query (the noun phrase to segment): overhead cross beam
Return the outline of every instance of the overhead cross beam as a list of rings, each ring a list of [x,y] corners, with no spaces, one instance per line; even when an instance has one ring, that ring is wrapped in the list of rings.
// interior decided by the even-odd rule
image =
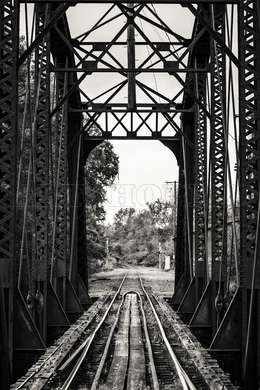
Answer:
[[[239,0],[139,0],[138,3],[143,4],[180,4],[184,5],[193,4],[210,4],[214,3],[219,4],[217,3],[224,4],[237,4]],[[104,0],[77,0],[76,3],[79,4],[95,4],[104,3]],[[107,0],[106,3],[109,4],[125,4],[125,0]],[[20,0],[21,3],[42,3],[42,0]],[[64,0],[48,0],[44,2],[47,3],[64,3]],[[66,0],[66,3],[75,5],[75,0]],[[136,3],[136,1],[135,0],[131,0],[127,2],[130,3]]]
[[[44,34],[54,28],[71,51],[79,60],[77,67],[61,67],[55,64],[51,65],[50,70],[55,73],[83,73],[71,88],[66,95],[57,103],[57,107],[54,107],[51,113],[51,117],[56,113],[58,109],[82,83],[85,79],[87,75],[95,75],[95,73],[117,73],[125,77],[132,75],[141,75],[146,73],[171,74],[182,87],[180,94],[185,90],[192,95],[196,102],[196,97],[186,83],[181,79],[180,74],[185,73],[197,74],[210,72],[210,66],[202,68],[187,67],[183,60],[189,53],[197,42],[203,35],[203,30],[196,36],[189,40],[175,33],[159,16],[156,11],[147,4],[141,3],[134,4],[130,2],[129,5],[133,4],[133,10],[129,12],[130,8],[123,4],[118,3],[108,9],[92,29],[85,33],[76,39],[68,40],[56,25],[55,20],[58,21],[62,14],[62,5],[56,9],[52,18],[47,22],[42,31],[33,43],[25,52],[20,60],[21,64],[32,51],[39,40],[43,38]],[[124,31],[130,28],[131,24],[143,37],[145,42],[133,42],[137,45],[144,44],[149,46],[153,55],[148,56],[139,67],[127,68],[122,66],[121,61],[117,60],[110,50],[114,45],[123,45],[118,40]],[[115,16],[107,20],[105,19],[116,6],[121,10],[117,16],[124,15],[128,22],[121,28],[111,41],[106,43],[92,42],[92,50],[86,50],[85,47],[89,44],[86,39],[93,29],[101,28],[110,20],[114,20]],[[167,47],[161,43],[151,42],[135,22],[137,17],[146,22],[170,35],[174,36],[177,40],[178,50],[171,51],[171,43],[167,41]],[[145,84],[141,85],[138,79],[134,83],[141,88],[150,99],[151,95],[146,94],[150,87]],[[145,16],[141,12],[145,6],[153,18]],[[146,65],[151,59],[154,54],[159,58],[152,64]],[[187,47],[185,51],[179,55],[177,55],[179,49]],[[164,98],[163,94],[155,91],[159,98]],[[112,61],[104,60],[106,55],[110,57]],[[210,116],[205,106],[203,107],[208,117]],[[173,55],[174,61],[166,60]],[[66,2],[63,6],[68,7],[70,3]],[[114,66],[114,62],[118,64],[118,68]],[[157,67],[161,62],[163,67]],[[80,108],[75,106],[79,113]],[[94,115],[94,119],[97,124],[97,119]],[[203,104],[197,100],[198,105]],[[79,49],[83,54],[79,54]],[[91,61],[87,60],[90,56]],[[98,66],[102,63],[102,67]]]

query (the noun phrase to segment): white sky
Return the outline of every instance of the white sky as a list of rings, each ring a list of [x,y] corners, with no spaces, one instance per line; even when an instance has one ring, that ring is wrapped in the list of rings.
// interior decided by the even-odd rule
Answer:
[[[106,204],[107,222],[113,222],[113,215],[122,207],[133,207],[137,209],[141,209],[145,208],[145,203],[154,201],[158,198],[165,199],[169,196],[169,187],[164,183],[167,181],[178,181],[178,166],[174,154],[159,141],[132,141],[113,141],[114,149],[119,156],[120,161],[119,170],[119,180],[116,180],[115,185],[108,190],[107,196],[108,200]]]

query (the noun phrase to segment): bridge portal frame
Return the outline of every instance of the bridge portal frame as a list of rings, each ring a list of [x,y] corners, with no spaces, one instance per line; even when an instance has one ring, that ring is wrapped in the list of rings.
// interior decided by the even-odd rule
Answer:
[[[87,112],[91,115],[102,111],[106,116],[112,112],[110,107],[82,107],[78,89],[79,81],[73,55],[67,44],[71,39],[65,13],[69,6],[76,6],[74,1],[62,2],[58,0],[40,1],[2,0],[0,8],[0,52],[1,146],[0,167],[2,183],[0,200],[1,208],[0,222],[1,230],[1,283],[0,287],[1,319],[1,346],[10,360],[0,359],[1,370],[9,373],[4,384],[6,388],[14,376],[14,362],[44,350],[46,343],[69,324],[69,318],[74,319],[88,302],[86,272],[81,275],[86,278],[78,284],[78,260],[86,255],[84,232],[84,192],[80,192],[83,182],[83,164],[91,150],[103,140],[113,136],[108,131],[100,136],[82,136],[81,112]],[[137,4],[183,4],[196,16],[195,28],[199,30],[206,29],[191,51],[186,81],[195,73],[196,77],[191,87],[185,89],[182,107],[172,108],[155,106],[153,114],[161,113],[171,120],[176,110],[182,115],[182,127],[178,129],[180,136],[177,140],[173,137],[162,139],[159,131],[150,139],[159,139],[177,154],[180,168],[180,182],[179,191],[176,260],[177,280],[173,303],[185,320],[191,318],[190,325],[198,335],[203,327],[207,328],[214,336],[210,346],[212,353],[221,356],[226,366],[230,368],[230,356],[238,355],[242,362],[244,387],[251,390],[255,388],[260,375],[260,349],[256,342],[259,338],[259,297],[260,273],[258,257],[259,245],[259,182],[258,142],[260,97],[259,68],[260,43],[259,21],[260,17],[259,6],[256,0],[225,1],[219,0],[212,1],[140,0]],[[38,130],[34,151],[37,157],[33,162],[38,164],[36,188],[36,216],[34,221],[37,234],[35,244],[36,255],[32,262],[35,277],[40,282],[33,291],[34,309],[30,309],[31,297],[25,296],[24,289],[29,282],[23,280],[23,266],[18,255],[20,242],[16,224],[18,215],[17,202],[18,110],[18,70],[34,51],[39,52],[36,64],[42,63],[38,76],[37,108],[39,120],[35,125]],[[240,143],[239,147],[240,197],[240,286],[227,309],[223,310],[223,299],[219,299],[222,286],[225,281],[226,239],[226,205],[227,177],[226,134],[227,118],[221,118],[226,96],[225,69],[226,57],[239,68]],[[207,174],[205,124],[209,115],[214,133],[212,137],[211,184],[213,244],[212,249],[212,279],[208,278],[206,241],[208,217],[201,203],[208,193],[205,184]],[[21,3],[35,3],[38,8],[38,35],[24,53],[18,58],[19,36],[19,7]],[[49,230],[48,194],[50,183],[48,168],[50,155],[51,120],[56,114],[56,133],[60,166],[56,168],[56,196],[53,201],[55,220],[55,234],[51,237]],[[239,12],[238,28],[240,47],[238,59],[223,39],[226,30],[223,10],[226,4],[237,4]],[[208,58],[214,63],[211,73],[212,101],[210,114],[205,108],[205,64]],[[58,86],[56,92],[61,99],[52,112],[49,83],[51,71],[55,73]],[[194,197],[195,195],[195,255],[194,259],[195,275],[193,275],[193,244],[192,240]],[[48,253],[48,240],[59,243],[57,251]],[[53,56],[56,68],[49,67],[49,54]],[[67,182],[71,184],[69,193],[61,189]],[[66,40],[62,39],[54,27],[58,25]],[[140,107],[140,113],[148,112],[152,107]],[[129,73],[138,70],[126,68],[119,71]],[[45,13],[48,7],[53,7],[51,16]],[[117,110],[128,110],[119,106],[112,113],[117,116]],[[84,0],[76,2],[87,4],[91,1]],[[157,47],[150,42],[152,48],[158,53]],[[173,69],[165,68],[165,72],[172,73]],[[68,242],[73,249],[68,253]],[[37,263],[41,270],[36,275]],[[203,49],[202,59],[199,53],[199,49]],[[199,4],[199,9],[195,9],[193,4]],[[176,152],[176,140],[179,145]],[[195,184],[195,193],[191,189]],[[119,0],[118,5],[125,4]],[[195,142],[195,148],[190,148]]]

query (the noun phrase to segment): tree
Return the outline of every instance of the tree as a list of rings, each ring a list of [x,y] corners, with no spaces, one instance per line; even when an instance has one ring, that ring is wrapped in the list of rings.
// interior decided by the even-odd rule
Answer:
[[[173,254],[172,225],[172,211],[169,203],[158,199],[155,202],[147,204],[148,208],[137,212],[134,208],[123,208],[118,211],[114,218],[114,224],[108,228],[111,250],[111,254],[121,262],[124,263],[135,264],[154,265],[158,264],[158,246],[159,242],[163,242],[163,247],[165,254]],[[119,247],[120,249],[120,257],[119,254]]]
[[[85,175],[86,203],[86,216],[87,238],[87,246],[88,258],[90,265],[90,271],[96,271],[98,260],[104,260],[106,254],[105,251],[105,247],[106,233],[104,225],[105,215],[104,203],[106,199],[106,188],[112,185],[118,173],[119,165],[119,159],[113,149],[113,145],[107,141],[106,141],[93,150],[88,159],[86,164]]]
[[[121,208],[116,214],[114,218],[114,223],[116,227],[117,228],[121,227],[127,224],[131,218],[134,214],[135,213],[135,209],[133,208]]]
[[[164,202],[159,199],[158,199],[152,203],[147,203],[147,205],[151,213],[154,222],[158,227],[162,228],[162,229],[166,227],[171,223],[172,223],[172,207],[170,203],[171,202]]]
[[[91,153],[87,161],[85,174],[87,209],[94,217],[95,221],[104,221],[105,218],[104,203],[106,199],[106,187],[112,185],[115,179],[118,174],[119,160],[118,156],[114,153],[112,144],[107,141],[105,141]]]

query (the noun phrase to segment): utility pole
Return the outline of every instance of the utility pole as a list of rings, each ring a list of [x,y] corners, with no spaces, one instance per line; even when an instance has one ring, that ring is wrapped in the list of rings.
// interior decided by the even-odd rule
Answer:
[[[110,238],[106,237],[106,243],[105,247],[106,257],[106,268],[108,271],[109,267],[109,239]]]
[[[173,255],[175,260],[176,246],[176,235],[177,217],[177,181],[166,181],[165,183],[168,185],[173,185],[173,191],[171,191],[171,199],[172,217],[172,229],[173,233],[174,249],[174,253]]]
[[[162,269],[163,264],[163,260],[162,257],[163,256],[162,251],[162,246],[160,241],[158,244],[158,249],[159,265],[159,269]]]

